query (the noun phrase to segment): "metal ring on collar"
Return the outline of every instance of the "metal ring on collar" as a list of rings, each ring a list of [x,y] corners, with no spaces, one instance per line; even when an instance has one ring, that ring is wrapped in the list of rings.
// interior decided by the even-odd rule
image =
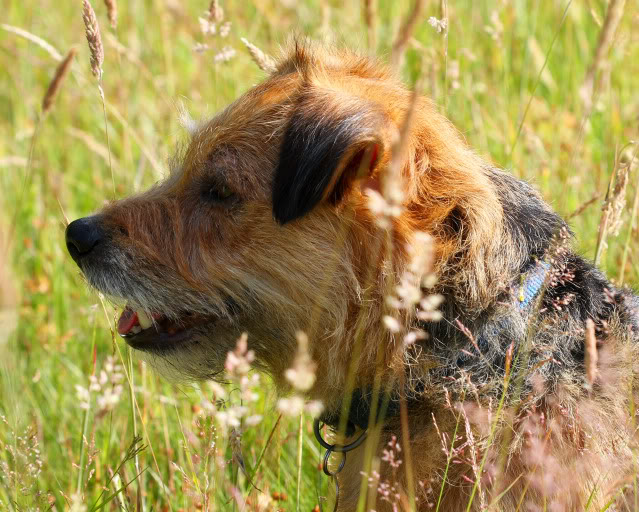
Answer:
[[[321,423],[319,419],[314,419],[314,433],[317,440],[320,445],[324,448],[331,451],[331,452],[344,453],[355,449],[363,443],[366,438],[367,434],[367,430],[364,430],[356,440],[346,445],[330,444],[324,440],[321,434]]]
[[[324,473],[328,476],[332,477],[338,474],[343,468],[345,464],[346,458],[346,453],[342,452],[337,452],[341,454],[341,459],[340,463],[338,467],[335,471],[330,471],[329,467],[328,467],[330,456],[334,453],[331,449],[327,449],[324,456],[322,468]]]

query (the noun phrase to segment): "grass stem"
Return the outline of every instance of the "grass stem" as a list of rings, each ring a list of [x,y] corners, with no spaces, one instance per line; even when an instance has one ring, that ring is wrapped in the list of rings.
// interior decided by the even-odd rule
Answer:
[[[528,102],[525,109],[517,131],[515,139],[510,149],[508,160],[512,160],[512,156],[522,131],[524,123],[538,87],[541,82],[542,75],[548,63],[550,55],[560,33],[566,19],[572,0],[568,0],[565,8],[563,12],[561,20],[550,45],[546,53],[544,63],[539,71]]]
[[[296,508],[297,512],[301,512],[301,502],[302,480],[302,466],[303,444],[304,438],[303,434],[304,420],[304,414],[302,411],[299,418],[298,438],[297,451],[297,476],[296,499]]]

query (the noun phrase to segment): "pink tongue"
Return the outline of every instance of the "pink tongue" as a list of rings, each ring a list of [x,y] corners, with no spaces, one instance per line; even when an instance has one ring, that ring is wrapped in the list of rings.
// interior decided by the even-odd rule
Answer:
[[[139,323],[137,313],[128,307],[126,307],[122,313],[119,319],[117,328],[119,334],[123,335],[128,333],[133,327]]]

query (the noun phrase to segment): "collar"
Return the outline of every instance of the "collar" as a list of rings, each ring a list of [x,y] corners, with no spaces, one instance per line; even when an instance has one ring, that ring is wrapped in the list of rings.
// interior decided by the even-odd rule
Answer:
[[[345,435],[350,438],[358,429],[365,430],[369,427],[371,419],[372,406],[374,398],[372,389],[355,389],[352,393],[347,417]],[[395,393],[377,393],[374,424],[384,423],[388,419],[398,416],[400,409],[400,397]],[[325,411],[320,417],[320,422],[328,426],[333,430],[337,430],[340,425],[340,418],[342,411],[342,406],[333,411]]]
[[[520,311],[526,311],[534,302],[540,291],[544,286],[551,266],[549,263],[539,260],[535,264],[531,269],[526,272],[521,274],[519,281],[517,297],[517,305]]]

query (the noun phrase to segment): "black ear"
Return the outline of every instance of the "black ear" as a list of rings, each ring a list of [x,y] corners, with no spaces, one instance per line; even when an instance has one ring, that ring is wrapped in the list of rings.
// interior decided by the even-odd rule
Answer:
[[[273,215],[281,225],[296,219],[312,210],[320,201],[327,200],[336,205],[341,200],[355,179],[368,176],[380,162],[387,147],[384,135],[389,122],[386,116],[380,108],[357,98],[350,97],[331,91],[311,91],[301,94],[285,132],[273,183]]]

